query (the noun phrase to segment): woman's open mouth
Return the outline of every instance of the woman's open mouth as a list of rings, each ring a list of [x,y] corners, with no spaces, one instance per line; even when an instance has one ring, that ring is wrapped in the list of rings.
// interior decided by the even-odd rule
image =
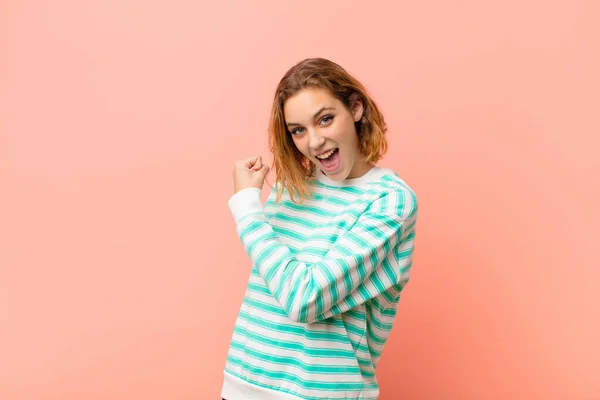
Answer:
[[[329,153],[327,158],[321,158],[317,157],[323,167],[324,170],[329,173],[334,171],[339,167],[340,161],[339,152],[339,148],[335,148],[332,152]]]

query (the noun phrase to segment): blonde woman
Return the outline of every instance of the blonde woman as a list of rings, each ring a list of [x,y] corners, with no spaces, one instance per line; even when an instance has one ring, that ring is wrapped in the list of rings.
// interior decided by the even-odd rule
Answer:
[[[237,318],[225,367],[222,397],[227,400],[377,399],[379,395],[376,368],[393,325],[401,293],[408,280],[412,264],[418,206],[415,192],[393,171],[376,165],[387,149],[385,120],[362,84],[336,63],[321,58],[303,60],[287,72],[276,89],[269,129],[269,139],[276,179],[266,204],[261,204],[260,193],[269,169],[259,156],[237,162],[234,168],[234,194],[228,201],[239,236],[253,264],[244,300]]]

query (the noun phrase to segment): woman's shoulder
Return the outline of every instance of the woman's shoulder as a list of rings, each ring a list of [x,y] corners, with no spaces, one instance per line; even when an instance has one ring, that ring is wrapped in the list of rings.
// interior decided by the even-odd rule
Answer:
[[[415,212],[418,207],[418,203],[416,194],[412,187],[396,172],[389,168],[381,168],[378,178],[372,181],[370,186],[375,195],[375,200],[370,208],[384,208],[394,213],[411,214]]]
[[[371,181],[372,186],[376,186],[378,190],[394,193],[399,193],[415,195],[415,191],[413,189],[397,172],[390,168],[384,167],[380,167],[379,172],[376,178]]]

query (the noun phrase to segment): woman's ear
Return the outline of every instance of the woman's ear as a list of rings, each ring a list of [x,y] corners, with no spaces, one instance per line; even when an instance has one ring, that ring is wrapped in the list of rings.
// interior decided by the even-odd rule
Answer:
[[[360,121],[363,116],[364,108],[362,100],[358,95],[354,100],[352,106],[352,111],[354,119],[355,123],[356,122]]]

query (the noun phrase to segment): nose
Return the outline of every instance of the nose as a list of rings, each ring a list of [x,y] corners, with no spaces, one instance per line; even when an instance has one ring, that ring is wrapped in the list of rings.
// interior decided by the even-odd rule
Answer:
[[[326,139],[315,130],[310,130],[308,131],[309,137],[309,145],[310,149],[314,152],[316,152],[322,149]]]

